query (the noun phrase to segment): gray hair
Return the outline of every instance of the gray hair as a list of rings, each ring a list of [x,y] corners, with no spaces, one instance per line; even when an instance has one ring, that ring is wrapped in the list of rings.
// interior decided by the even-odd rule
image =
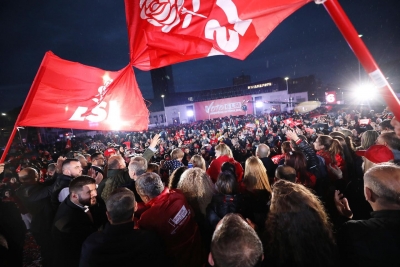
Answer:
[[[147,196],[152,199],[156,197],[161,194],[164,189],[164,186],[161,179],[159,175],[155,173],[145,173],[141,175],[140,175],[136,181],[136,189],[139,195],[142,196]]]
[[[143,174],[147,171],[147,164],[143,164],[143,162],[141,161],[136,161],[134,160],[129,163],[129,170],[133,171],[137,177]]]
[[[135,201],[134,193],[130,190],[126,188],[118,188],[112,192],[106,202],[106,206],[108,214],[113,224],[114,223],[121,223],[131,221],[134,213]]]

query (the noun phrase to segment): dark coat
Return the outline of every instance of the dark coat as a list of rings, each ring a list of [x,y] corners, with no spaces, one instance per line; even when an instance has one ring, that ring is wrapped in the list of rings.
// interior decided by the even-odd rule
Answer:
[[[270,184],[273,184],[270,182],[273,182],[275,176],[275,172],[277,167],[270,158],[266,157],[262,158],[259,159],[262,161],[262,162],[267,171],[267,173]]]
[[[244,203],[242,195],[239,194],[235,195],[228,195],[218,194],[213,196],[211,201],[206,210],[206,219],[212,231],[214,231],[218,223],[226,214],[231,213],[239,213],[243,215]]]
[[[83,244],[79,267],[93,266],[117,266],[121,267],[126,266],[167,266],[165,263],[165,254],[161,240],[152,232],[144,230],[134,229],[134,222],[124,223],[125,224],[115,225],[107,224],[105,228],[102,232],[97,232],[90,235]]]
[[[70,182],[73,180],[73,177],[62,174],[59,174],[53,186],[53,191],[51,195],[51,203],[53,207],[54,211],[57,211],[58,207],[60,204],[59,199],[58,201],[58,196],[62,189],[69,187]]]
[[[387,267],[392,266],[400,266],[400,210],[383,210],[370,213],[372,218],[366,220],[351,220],[345,223],[341,228],[338,234],[338,246],[341,253],[342,266],[383,266]]]
[[[55,216],[52,232],[54,243],[54,248],[55,252],[53,265],[58,267],[63,266],[78,266],[82,244],[89,235],[97,231],[95,225],[85,211],[72,202],[68,196],[60,205]]]

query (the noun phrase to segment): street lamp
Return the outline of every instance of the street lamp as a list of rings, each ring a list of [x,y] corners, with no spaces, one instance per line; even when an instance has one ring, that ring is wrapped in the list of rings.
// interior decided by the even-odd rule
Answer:
[[[287,92],[288,97],[289,107],[292,107],[291,102],[291,101],[288,89],[288,81],[289,77],[286,77],[284,78],[286,82]]]
[[[6,116],[8,114],[4,113],[1,113],[2,116]]]
[[[164,112],[165,124],[167,124],[167,118],[166,114],[165,105],[164,99],[165,95],[161,95],[163,103]]]

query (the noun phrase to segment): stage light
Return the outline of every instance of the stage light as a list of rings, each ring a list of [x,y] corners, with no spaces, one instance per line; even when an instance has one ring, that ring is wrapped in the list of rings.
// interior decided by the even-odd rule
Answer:
[[[377,91],[375,86],[373,84],[369,83],[365,83],[358,86],[354,89],[354,94],[355,99],[363,101],[364,100],[369,100],[373,99],[376,95]]]
[[[194,114],[193,110],[187,110],[186,114],[188,117],[192,117]]]
[[[257,101],[256,104],[256,108],[260,108],[263,107],[263,102],[259,101]]]

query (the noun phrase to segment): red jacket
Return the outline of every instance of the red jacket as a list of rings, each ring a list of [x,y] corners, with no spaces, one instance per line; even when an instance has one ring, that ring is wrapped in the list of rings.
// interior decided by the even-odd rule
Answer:
[[[316,154],[322,157],[325,161],[326,169],[327,167],[328,176],[331,180],[332,181],[336,181],[334,180],[338,179],[332,171],[331,171],[329,167],[330,163],[333,166],[338,166],[341,170],[343,174],[343,176],[344,178],[346,174],[345,167],[345,162],[343,158],[338,154],[335,155],[336,164],[332,164],[331,156],[330,156],[329,152],[328,152],[324,150],[318,150]]]
[[[148,208],[141,216],[138,222],[138,228],[153,231],[164,241],[167,255],[173,262],[173,266],[202,266],[203,263],[201,239],[197,224],[194,220],[194,214],[182,193],[178,190],[170,190],[166,187],[163,192],[158,196],[154,198],[146,204]]]
[[[211,180],[215,183],[221,171],[221,167],[223,163],[228,162],[229,162],[235,165],[236,171],[236,176],[239,183],[240,184],[242,180],[243,176],[243,169],[240,163],[226,155],[223,155],[213,160],[207,170],[207,174],[210,176]]]

